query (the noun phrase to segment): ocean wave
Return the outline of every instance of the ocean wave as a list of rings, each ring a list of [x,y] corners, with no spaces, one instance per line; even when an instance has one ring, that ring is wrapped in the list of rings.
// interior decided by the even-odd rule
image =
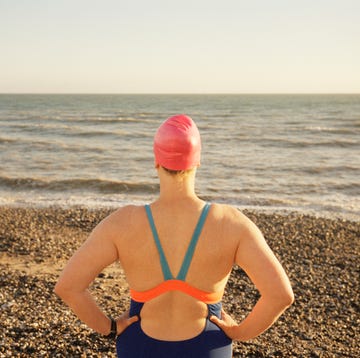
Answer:
[[[117,135],[117,133],[112,132],[108,131],[94,130],[83,131],[85,130],[81,131],[72,131],[66,134],[66,135],[74,137],[81,137],[85,138],[92,137],[112,137]]]
[[[17,140],[15,139],[3,137],[0,137],[0,144],[7,144],[17,142]]]
[[[340,174],[346,172],[347,174],[354,173],[358,173],[359,171],[359,167],[352,166],[350,165],[341,165],[339,166],[327,166],[319,167],[321,166],[315,167],[311,167],[305,168],[307,167],[297,169],[297,172],[302,173],[306,173],[312,175],[327,174],[331,173],[332,174],[336,174],[336,173]]]
[[[0,144],[8,144],[7,148],[15,148],[24,152],[29,151],[33,151],[33,161],[36,162],[38,161],[38,154],[35,153],[35,150],[40,151],[48,150],[48,155],[52,157],[57,156],[61,153],[65,155],[68,153],[73,154],[75,153],[80,154],[85,154],[90,155],[94,153],[98,155],[100,154],[107,153],[108,149],[103,145],[101,148],[101,144],[92,141],[84,142],[71,141],[69,142],[61,142],[59,139],[53,140],[50,138],[44,140],[31,138],[19,137],[15,139],[11,138],[0,138]]]
[[[8,131],[10,132],[14,131],[20,132],[22,136],[24,135],[29,135],[36,138],[59,138],[71,136],[72,137],[86,138],[97,137],[108,137],[113,138],[117,136],[126,134],[126,132],[119,129],[113,130],[99,129],[99,127],[93,127],[93,128],[85,126],[82,127],[78,126],[73,126],[69,124],[64,123],[60,124],[46,123],[39,123],[27,122],[29,123],[14,124],[9,127]]]
[[[27,114],[21,115],[8,116],[0,118],[0,122],[12,126],[25,127],[34,125],[50,125],[54,127],[58,127],[63,125],[67,126],[76,124],[81,126],[86,125],[97,125],[125,123],[143,123],[151,121],[151,116],[142,117],[141,114],[135,116],[116,114],[95,114],[90,112],[88,113],[74,113],[57,115],[56,113],[48,115],[41,114],[37,115],[31,115]]]
[[[358,147],[360,143],[355,139],[350,138],[348,139],[343,138],[341,139],[323,139],[319,138],[318,140],[313,139],[303,139],[301,140],[293,138],[285,138],[287,139],[279,138],[269,138],[263,139],[258,141],[258,144],[264,147],[294,148],[324,147],[334,148],[335,147],[345,148]]]
[[[354,127],[356,127],[355,123],[353,124],[347,128],[343,127],[339,128],[335,127],[312,126],[308,126],[304,128],[306,131],[313,132],[319,132],[337,134],[348,134],[353,135],[354,133]]]
[[[48,180],[36,178],[18,178],[0,177],[0,187],[12,190],[42,190],[52,192],[64,192],[82,190],[87,191],[92,191],[109,194],[112,193],[152,193],[157,192],[159,188],[157,184],[147,183],[133,183],[99,179],[76,179],[54,180]]]
[[[107,115],[100,115],[88,114],[90,115],[84,114],[79,114],[77,113],[70,116],[61,116],[57,121],[62,123],[71,124],[75,124],[73,123],[84,125],[99,125],[112,124],[125,123],[144,122],[144,119],[139,119],[135,117],[129,116],[118,116],[113,114]]]

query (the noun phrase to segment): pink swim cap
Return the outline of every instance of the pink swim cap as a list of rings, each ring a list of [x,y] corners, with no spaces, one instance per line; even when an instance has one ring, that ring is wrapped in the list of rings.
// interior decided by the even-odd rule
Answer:
[[[176,115],[169,118],[161,124],[155,135],[153,148],[155,156],[155,163],[171,170],[185,170],[190,169],[200,164],[201,144],[200,134],[196,125],[192,119],[185,115]]]

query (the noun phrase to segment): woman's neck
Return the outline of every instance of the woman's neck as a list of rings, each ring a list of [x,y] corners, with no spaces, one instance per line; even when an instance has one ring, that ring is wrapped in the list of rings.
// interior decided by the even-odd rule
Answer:
[[[169,201],[189,199],[197,199],[197,196],[195,192],[195,179],[196,169],[184,174],[179,174],[175,175],[167,173],[165,170],[160,167],[158,171],[160,182],[160,200],[165,201],[163,200]]]

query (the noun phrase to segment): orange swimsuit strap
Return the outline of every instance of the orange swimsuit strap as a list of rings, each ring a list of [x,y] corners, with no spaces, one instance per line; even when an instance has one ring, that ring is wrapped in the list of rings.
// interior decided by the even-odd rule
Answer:
[[[203,291],[194,287],[190,285],[186,282],[179,280],[173,279],[171,280],[164,281],[155,287],[151,289],[144,291],[136,291],[130,288],[130,293],[131,297],[134,301],[141,302],[146,302],[151,300],[167,292],[172,291],[179,291],[189,295],[207,304],[212,304],[221,301],[223,295],[223,291],[215,292],[209,292]]]

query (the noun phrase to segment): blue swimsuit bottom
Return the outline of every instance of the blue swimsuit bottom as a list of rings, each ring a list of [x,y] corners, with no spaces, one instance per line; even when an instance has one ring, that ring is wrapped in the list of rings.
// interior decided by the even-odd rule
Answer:
[[[165,341],[156,339],[148,336],[142,331],[140,320],[131,325],[117,338],[116,342],[117,356],[121,358],[232,358],[232,340],[226,336],[224,332],[207,318],[204,330],[198,335],[190,339],[178,341]],[[138,314],[144,304],[131,300],[130,316]],[[208,304],[209,316],[213,314],[220,317],[221,303],[217,304]]]

